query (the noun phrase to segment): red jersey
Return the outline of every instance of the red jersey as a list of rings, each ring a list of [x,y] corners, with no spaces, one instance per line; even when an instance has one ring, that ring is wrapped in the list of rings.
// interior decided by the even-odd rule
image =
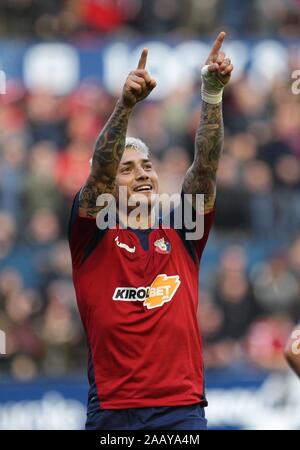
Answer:
[[[204,215],[204,235],[199,241],[186,241],[182,232],[173,228],[165,229],[161,227],[149,230],[115,229],[99,230],[95,219],[83,218],[78,215],[78,193],[74,201],[70,223],[69,236],[73,270],[73,278],[79,310],[86,334],[89,348],[89,410],[99,409],[119,409],[186,405],[201,403],[206,407],[202,355],[202,348],[197,319],[200,259],[207,240],[213,219],[214,212]]]

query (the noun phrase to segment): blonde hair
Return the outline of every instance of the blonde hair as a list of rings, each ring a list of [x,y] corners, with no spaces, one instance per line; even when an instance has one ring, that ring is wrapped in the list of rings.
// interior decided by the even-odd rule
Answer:
[[[131,137],[126,137],[125,145],[125,149],[127,148],[131,148],[135,150],[139,151],[147,158],[149,158],[150,152],[148,146],[141,140],[137,138]],[[91,157],[89,161],[90,167],[92,164],[92,158]]]
[[[146,158],[149,158],[149,149],[147,145],[141,140],[137,138],[131,137],[126,137],[125,146],[125,148],[132,148],[134,149],[142,152]]]

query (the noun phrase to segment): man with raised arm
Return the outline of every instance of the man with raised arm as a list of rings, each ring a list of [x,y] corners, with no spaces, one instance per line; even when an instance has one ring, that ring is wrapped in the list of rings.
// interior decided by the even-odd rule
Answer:
[[[185,228],[179,229],[171,224],[167,229],[161,225],[150,228],[151,206],[134,223],[130,217],[130,199],[137,194],[143,197],[144,204],[151,205],[151,197],[158,192],[158,178],[150,158],[147,146],[138,139],[126,137],[128,121],[135,104],[146,98],[157,85],[146,70],[147,49],[143,50],[136,70],[129,74],[114,111],[98,138],[92,160],[90,176],[75,198],[70,219],[69,237],[73,269],[73,278],[79,310],[86,333],[89,350],[88,376],[90,385],[86,429],[113,430],[145,429],[198,430],[206,428],[204,408],[207,404],[205,396],[201,340],[197,324],[198,284],[200,262],[213,220],[216,189],[216,173],[223,144],[222,95],[224,86],[228,83],[233,67],[221,49],[226,33],[220,32],[202,71],[202,100],[201,121],[196,135],[194,161],[184,180],[181,199],[187,194],[192,197],[193,217],[203,214],[198,208],[197,193],[204,195],[204,233],[195,240],[188,240]],[[118,216],[117,226],[108,228],[98,227],[98,219],[104,207],[100,194],[111,194],[116,201]],[[120,188],[126,188],[127,218],[120,204]]]

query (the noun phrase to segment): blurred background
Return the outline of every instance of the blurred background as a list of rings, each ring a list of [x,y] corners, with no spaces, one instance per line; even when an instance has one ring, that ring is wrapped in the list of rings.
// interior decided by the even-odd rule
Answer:
[[[184,175],[192,161],[194,136],[200,117],[199,73],[214,37],[223,29],[228,33],[225,49],[235,65],[234,76],[224,95],[225,147],[219,170],[216,221],[202,260],[199,319],[204,345],[209,424],[211,428],[300,428],[300,383],[287,367],[283,357],[283,345],[300,314],[300,97],[292,93],[292,72],[300,67],[300,0],[102,0],[2,0],[0,4],[0,69],[6,78],[6,95],[0,95],[0,329],[6,332],[8,354],[0,356],[0,429],[81,428],[85,421],[87,348],[77,309],[71,277],[70,256],[66,237],[69,211],[75,194],[84,183],[97,134],[111,113],[127,73],[135,67],[140,49],[146,45],[149,49],[148,71],[159,82],[149,101],[143,102],[134,110],[128,133],[142,139],[149,145],[160,179],[160,192],[179,192]]]

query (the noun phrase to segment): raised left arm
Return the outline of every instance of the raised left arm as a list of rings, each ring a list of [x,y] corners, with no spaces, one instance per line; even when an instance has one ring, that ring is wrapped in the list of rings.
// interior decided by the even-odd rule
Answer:
[[[225,37],[225,33],[221,32],[215,42],[211,52],[202,71],[202,99],[201,120],[196,135],[194,160],[185,177],[183,185],[183,192],[191,194],[204,194],[204,212],[207,213],[213,209],[216,195],[216,178],[219,161],[223,147],[224,135],[222,112],[222,92],[224,87],[229,81],[233,67],[229,58],[225,58],[225,53],[220,50]],[[195,195],[193,198],[193,206],[196,206]]]
[[[207,103],[203,100],[201,114],[201,120],[196,134],[195,143],[195,149],[194,160],[185,177],[183,185],[183,189],[184,193],[197,194],[204,194],[204,213],[211,211],[214,205],[216,193],[216,175],[219,161],[223,146],[224,133],[223,129],[222,108],[222,103],[214,105]],[[195,204],[194,200],[193,205]]]

